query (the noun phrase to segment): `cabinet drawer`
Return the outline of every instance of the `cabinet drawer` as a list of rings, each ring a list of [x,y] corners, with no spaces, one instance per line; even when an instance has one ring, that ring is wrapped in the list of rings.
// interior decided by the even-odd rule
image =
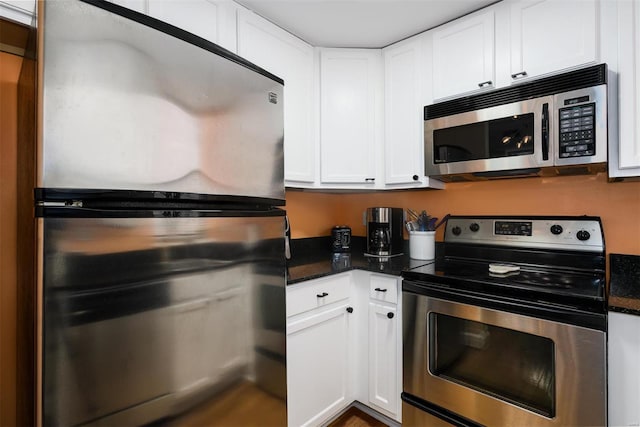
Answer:
[[[388,277],[375,275],[371,275],[370,279],[369,292],[370,298],[389,303],[397,304],[397,278],[393,277]]]
[[[287,317],[288,317],[338,301],[349,298],[350,292],[350,275],[336,276],[315,280],[300,284],[287,288]]]

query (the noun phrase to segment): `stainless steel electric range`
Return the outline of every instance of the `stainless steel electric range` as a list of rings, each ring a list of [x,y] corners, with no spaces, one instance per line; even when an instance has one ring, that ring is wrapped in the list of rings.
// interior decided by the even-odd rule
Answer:
[[[605,248],[601,220],[597,217],[474,217],[452,216],[447,223],[442,253],[434,263],[403,272],[403,338],[404,344],[403,425],[563,426],[570,425],[606,425],[606,337]]]

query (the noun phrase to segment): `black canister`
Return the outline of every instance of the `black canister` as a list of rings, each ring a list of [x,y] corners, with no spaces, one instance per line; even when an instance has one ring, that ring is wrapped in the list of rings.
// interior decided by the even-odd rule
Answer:
[[[350,251],[351,235],[351,228],[347,226],[334,226],[332,229],[332,248],[333,252],[346,252]]]

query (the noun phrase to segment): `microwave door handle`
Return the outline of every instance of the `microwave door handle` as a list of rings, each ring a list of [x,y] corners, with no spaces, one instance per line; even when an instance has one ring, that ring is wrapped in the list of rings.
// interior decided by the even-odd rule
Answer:
[[[549,160],[549,103],[544,103],[542,107],[542,129],[541,127],[542,133],[542,155],[544,161]]]

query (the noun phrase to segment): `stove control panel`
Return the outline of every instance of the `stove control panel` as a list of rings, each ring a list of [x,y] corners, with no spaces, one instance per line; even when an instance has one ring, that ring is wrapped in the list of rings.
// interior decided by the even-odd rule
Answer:
[[[598,217],[577,216],[573,217],[482,217],[452,216],[448,219],[445,231],[445,242],[453,243],[480,244],[529,248],[604,252],[604,242],[601,222]]]

